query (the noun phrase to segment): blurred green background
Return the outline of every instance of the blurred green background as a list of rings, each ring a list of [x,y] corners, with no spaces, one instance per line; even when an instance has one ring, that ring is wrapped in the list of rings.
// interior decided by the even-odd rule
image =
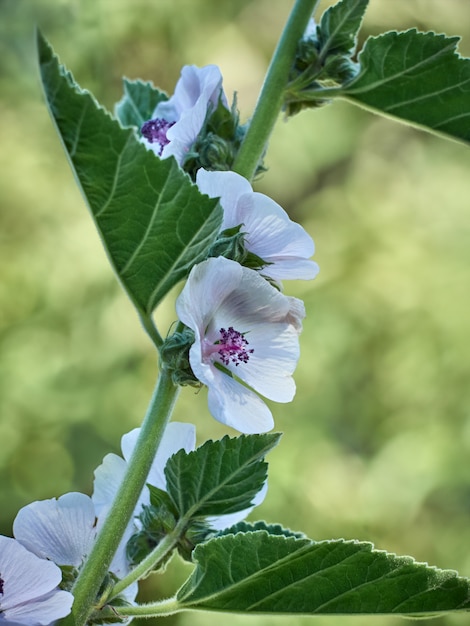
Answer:
[[[373,541],[378,547],[470,575],[470,315],[470,148],[371,114],[342,102],[277,123],[267,158],[269,170],[256,186],[282,204],[314,236],[321,273],[313,283],[285,284],[286,292],[305,299],[308,315],[301,340],[302,356],[296,375],[299,390],[292,405],[272,405],[277,428],[285,433],[279,447],[272,453],[268,498],[253,516],[303,531],[316,539],[346,537]],[[37,22],[82,86],[89,88],[108,109],[121,97],[121,76],[148,78],[171,93],[184,63],[220,65],[227,95],[236,90],[243,121],[250,115],[271,54],[292,3],[285,0],[135,0],[0,0],[0,276],[0,533],[9,534],[17,509],[35,499],[49,498],[76,489],[90,494],[94,469],[109,450],[118,452],[121,434],[140,424],[157,374],[154,354],[130,304],[113,276],[42,100],[35,59],[32,27]],[[470,56],[470,5],[463,0],[372,0],[362,37],[389,29],[418,28],[463,35],[460,52]],[[393,626],[402,622],[392,617],[344,618],[245,617],[223,616],[227,626],[292,624]],[[227,432],[207,413],[205,393],[184,388],[174,419],[195,422],[200,442]],[[146,580],[141,599],[170,595],[188,569],[173,561],[166,576]],[[184,614],[158,622],[180,626],[219,625],[221,615]],[[175,318],[171,297],[156,314],[163,334]],[[468,616],[450,616],[432,621],[438,626],[468,624]]]

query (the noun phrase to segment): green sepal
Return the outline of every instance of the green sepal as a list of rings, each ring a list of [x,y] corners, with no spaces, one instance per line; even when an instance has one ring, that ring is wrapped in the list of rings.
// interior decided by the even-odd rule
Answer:
[[[191,346],[194,342],[195,336],[193,330],[185,326],[182,331],[176,331],[165,340],[160,350],[160,354],[162,366],[171,372],[171,377],[174,384],[181,385],[190,385],[199,388],[201,387],[201,383],[195,376],[192,370],[189,359],[189,351]]]

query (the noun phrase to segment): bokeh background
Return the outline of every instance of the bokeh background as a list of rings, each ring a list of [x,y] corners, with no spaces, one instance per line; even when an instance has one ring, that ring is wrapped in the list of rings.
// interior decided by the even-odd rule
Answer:
[[[280,445],[272,454],[268,497],[253,517],[281,523],[317,539],[347,537],[373,541],[378,547],[470,575],[470,296],[470,151],[468,147],[373,115],[342,101],[277,124],[267,158],[268,171],[256,186],[282,204],[314,236],[321,273],[314,282],[285,284],[286,292],[304,299],[308,313],[302,338],[302,357],[296,375],[299,391],[292,405],[272,405],[277,428],[285,433]],[[236,92],[243,121],[251,114],[270,56],[292,3],[285,0],[190,0],[0,0],[0,533],[9,534],[17,509],[33,500],[54,497],[72,489],[91,493],[93,470],[108,451],[118,452],[121,434],[140,424],[156,378],[156,358],[131,306],[113,276],[43,102],[35,61],[33,26],[37,22],[82,86],[89,88],[110,111],[121,96],[121,76],[148,78],[171,93],[183,64],[217,63],[222,69],[226,94]],[[470,6],[463,0],[372,0],[361,37],[391,29],[418,28],[463,35],[460,52],[470,56]],[[303,618],[223,616],[226,626],[295,624],[392,626],[402,622],[392,617]],[[175,419],[197,423],[199,442],[228,432],[207,413],[205,393],[184,388]],[[154,576],[143,585],[142,600],[170,595],[189,570],[175,560],[164,577]],[[183,614],[158,621],[172,626],[219,625],[220,615]],[[175,318],[172,297],[156,313],[163,334]],[[468,616],[449,616],[432,621],[437,626],[468,625]]]

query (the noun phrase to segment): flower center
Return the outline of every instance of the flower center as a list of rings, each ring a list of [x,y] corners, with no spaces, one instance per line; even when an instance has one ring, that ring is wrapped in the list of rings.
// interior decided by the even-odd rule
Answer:
[[[176,122],[169,122],[162,118],[156,118],[146,121],[141,128],[141,134],[151,143],[155,143],[159,144],[158,156],[161,156],[163,149],[169,142],[167,136],[167,132]]]
[[[220,339],[216,341],[214,346],[215,350],[219,356],[222,363],[227,366],[231,362],[237,366],[241,363],[247,363],[254,350],[252,349],[245,349],[249,344],[243,334],[231,327],[227,329],[221,328],[219,331],[220,335]]]

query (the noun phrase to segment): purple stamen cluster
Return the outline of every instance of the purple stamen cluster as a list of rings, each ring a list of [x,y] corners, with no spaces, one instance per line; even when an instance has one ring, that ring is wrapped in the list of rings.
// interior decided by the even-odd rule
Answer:
[[[146,121],[141,128],[141,134],[151,143],[156,143],[160,145],[158,155],[161,156],[163,149],[169,142],[167,136],[167,132],[176,122],[169,122],[162,118],[156,118]]]
[[[3,595],[4,593],[3,587],[4,583],[4,581],[1,577],[1,573],[0,576],[0,594]]]
[[[237,331],[232,326],[227,329],[221,328],[220,331],[221,340],[217,343],[221,346],[218,351],[221,360],[224,365],[229,365],[230,361],[237,366],[240,363],[247,363],[249,359],[249,355],[253,353],[253,349],[246,350],[245,347],[250,344],[245,338],[243,334]]]

